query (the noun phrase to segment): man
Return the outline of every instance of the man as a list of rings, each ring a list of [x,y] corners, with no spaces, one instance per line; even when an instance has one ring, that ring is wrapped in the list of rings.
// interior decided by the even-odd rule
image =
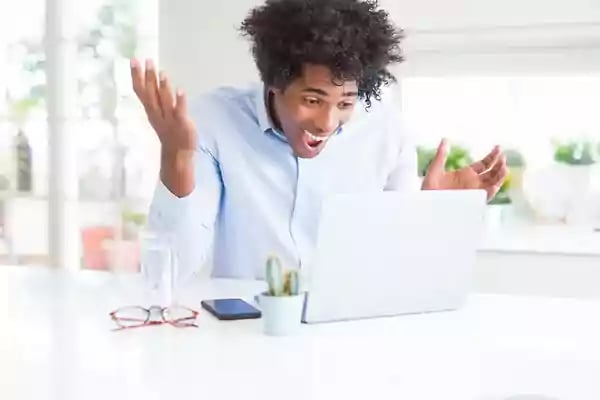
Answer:
[[[133,86],[161,143],[160,179],[151,208],[149,222],[150,229],[175,235],[182,267],[194,269],[212,255],[213,277],[261,278],[268,253],[276,252],[287,266],[301,267],[310,264],[315,249],[320,200],[329,193],[418,189],[416,151],[398,123],[398,110],[385,101],[384,87],[395,81],[388,67],[403,60],[400,49],[401,34],[374,1],[344,0],[274,0],[252,10],[241,25],[241,32],[252,40],[253,53],[262,82],[256,89],[221,88],[203,96],[188,108],[184,94],[178,90],[174,98],[169,79],[161,72],[158,79],[151,60],[144,66],[132,60]],[[507,173],[505,160],[497,146],[481,161],[456,172],[445,172],[444,167],[448,144],[443,140],[421,188],[427,190],[460,189],[485,189],[490,199],[496,194]]]

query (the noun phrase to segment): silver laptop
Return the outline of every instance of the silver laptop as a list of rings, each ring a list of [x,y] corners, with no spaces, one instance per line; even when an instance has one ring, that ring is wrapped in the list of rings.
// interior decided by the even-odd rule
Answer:
[[[481,190],[421,191],[410,193],[391,192],[335,195],[324,200],[320,222],[317,248],[314,262],[306,274],[309,279],[302,322],[310,323],[389,316],[458,309],[465,300],[471,285],[477,249],[483,228],[487,194]]]

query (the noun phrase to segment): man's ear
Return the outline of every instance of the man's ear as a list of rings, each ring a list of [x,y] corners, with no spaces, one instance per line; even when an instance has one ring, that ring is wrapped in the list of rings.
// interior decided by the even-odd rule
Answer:
[[[274,86],[272,86],[268,88],[267,91],[268,94],[283,95],[285,91],[285,88],[281,88]]]

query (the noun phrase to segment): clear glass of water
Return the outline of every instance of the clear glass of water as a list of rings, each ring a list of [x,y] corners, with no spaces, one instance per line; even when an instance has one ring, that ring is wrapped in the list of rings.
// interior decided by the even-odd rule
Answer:
[[[140,237],[141,263],[141,270],[147,295],[147,301],[149,306],[161,305],[162,306],[172,306],[175,302],[175,298],[174,294],[177,275],[177,259],[173,240],[171,236],[163,233],[147,232],[143,232]]]

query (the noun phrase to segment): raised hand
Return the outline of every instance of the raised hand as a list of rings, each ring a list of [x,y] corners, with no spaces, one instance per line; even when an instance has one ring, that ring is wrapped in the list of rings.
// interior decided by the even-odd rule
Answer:
[[[497,193],[504,182],[508,173],[506,164],[506,160],[499,147],[495,146],[492,151],[481,160],[459,170],[455,171],[445,171],[445,167],[448,151],[448,147],[447,142],[443,139],[425,177],[423,183],[422,188],[426,190],[472,189],[482,189],[486,191],[488,200],[491,200]]]
[[[168,78],[164,72],[159,73],[158,80],[153,60],[146,60],[145,69],[135,58],[131,63],[131,77],[134,91],[144,107],[149,121],[158,136],[162,146],[162,152],[175,155],[182,151],[192,153],[196,147],[196,129],[194,123],[188,115],[186,98],[182,91],[178,89],[175,98]]]
[[[193,158],[196,148],[197,141],[195,124],[188,114],[186,98],[182,91],[178,90],[174,97],[170,82],[165,73],[161,72],[158,79],[154,63],[150,60],[145,61],[145,68],[135,58],[131,63],[131,71],[132,83],[134,91],[144,107],[149,121],[161,142],[161,160],[160,173],[162,182],[176,196],[183,197],[191,193],[194,187],[194,177]]]

